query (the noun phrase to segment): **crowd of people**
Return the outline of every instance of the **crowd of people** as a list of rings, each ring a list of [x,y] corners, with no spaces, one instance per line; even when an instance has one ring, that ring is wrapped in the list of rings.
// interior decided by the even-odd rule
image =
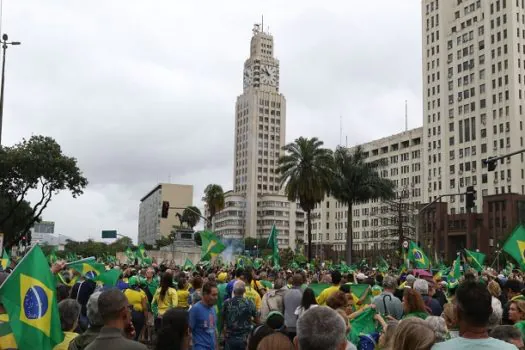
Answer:
[[[270,269],[202,267],[187,272],[176,266],[154,265],[146,268],[125,265],[114,267],[122,271],[115,286],[101,286],[87,276],[77,276],[59,263],[52,267],[53,273],[60,273],[64,284],[57,284],[58,310],[65,340],[54,348],[60,350],[145,349],[246,350],[322,350],[371,349],[414,350],[440,349],[523,349],[525,336],[525,304],[523,276],[518,270],[507,276],[497,275],[491,269],[480,273],[468,270],[459,281],[447,282],[436,278],[409,273],[379,272],[372,270],[343,273],[339,271]],[[0,349],[17,349],[15,341],[3,325],[8,324],[4,309],[0,306]],[[371,315],[373,327],[364,328],[357,335],[355,331],[365,315]],[[357,296],[356,285],[368,285],[365,292]],[[0,286],[8,274],[0,272]],[[77,277],[76,284],[67,285]],[[315,286],[327,286],[321,290]]]

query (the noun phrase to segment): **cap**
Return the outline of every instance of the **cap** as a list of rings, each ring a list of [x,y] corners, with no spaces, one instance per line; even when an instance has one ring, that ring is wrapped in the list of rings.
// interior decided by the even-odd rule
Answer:
[[[136,276],[133,276],[128,279],[128,285],[131,287],[137,285],[138,285],[138,280]]]
[[[366,279],[366,275],[362,273],[358,273],[356,276],[356,278],[361,280]]]
[[[413,282],[417,279],[411,274],[408,274],[406,277],[406,281],[409,282]]]

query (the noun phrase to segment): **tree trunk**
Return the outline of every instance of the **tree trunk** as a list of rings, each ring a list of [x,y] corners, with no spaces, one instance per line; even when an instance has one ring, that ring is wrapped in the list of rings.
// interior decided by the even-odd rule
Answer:
[[[312,231],[311,215],[311,211],[310,209],[306,211],[307,219],[307,230],[308,250],[308,262],[311,263],[312,261],[312,236],[311,229]]]
[[[350,202],[348,205],[347,223],[346,252],[346,261],[347,265],[351,265],[352,263],[352,253],[353,241],[352,214],[352,205]]]

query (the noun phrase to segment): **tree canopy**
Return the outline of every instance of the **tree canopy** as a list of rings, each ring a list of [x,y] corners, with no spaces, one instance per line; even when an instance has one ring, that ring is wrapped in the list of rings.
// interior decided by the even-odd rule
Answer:
[[[224,192],[221,186],[217,184],[209,184],[204,191],[204,195],[202,199],[205,203],[208,209],[209,216],[208,217],[207,227],[211,228],[213,219],[215,215],[223,209],[225,205],[224,198]]]
[[[17,243],[41,217],[42,213],[55,195],[62,191],[69,191],[74,198],[80,196],[88,183],[78,166],[75,158],[63,154],[61,147],[53,138],[42,136],[33,136],[12,146],[0,146],[0,208],[0,231],[5,233],[5,245],[9,247]],[[30,196],[37,199],[33,202],[27,201]]]

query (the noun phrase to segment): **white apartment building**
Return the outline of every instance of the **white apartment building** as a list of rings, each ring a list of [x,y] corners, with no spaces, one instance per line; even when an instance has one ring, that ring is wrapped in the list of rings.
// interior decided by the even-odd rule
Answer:
[[[255,25],[250,47],[250,57],[245,61],[243,76],[243,92],[237,99],[235,110],[234,179],[234,190],[226,193],[226,208],[215,217],[215,231],[225,237],[239,239],[245,237],[261,238],[269,235],[268,222],[275,223],[280,233],[280,239],[283,245],[295,241],[296,219],[302,212],[297,213],[297,205],[288,202],[279,187],[279,177],[276,171],[285,140],[286,116],[286,99],[279,91],[279,62],[274,56],[274,37],[261,29],[259,25]],[[302,226],[301,221],[296,224]]]
[[[182,214],[185,207],[192,206],[193,196],[193,185],[184,185],[165,183],[161,183],[156,186],[144,196],[141,200],[139,208],[138,239],[139,243],[155,244],[156,240],[162,237],[166,237],[173,231],[173,226],[180,225],[180,221],[176,216],[177,213]],[[167,218],[161,218],[162,201],[168,201],[173,209],[169,210]]]
[[[382,177],[390,179],[394,182],[397,188],[398,199],[388,202],[375,200],[353,206],[353,251],[367,251],[383,249],[393,249],[398,247],[398,214],[401,209],[404,222],[402,223],[404,237],[414,239],[416,231],[416,209],[423,200],[423,165],[422,150],[423,128],[417,128],[384,138],[372,141],[361,145],[370,162],[382,160],[385,165],[379,171]],[[322,246],[341,253],[344,257],[348,214],[348,207],[330,196],[317,206],[313,213],[312,230],[313,253],[319,256]],[[349,149],[350,153],[355,150],[356,146]]]
[[[525,193],[524,154],[518,155],[500,162],[495,172],[489,173],[482,161],[490,156],[504,155],[524,148],[523,138],[525,79],[525,2],[520,0],[422,0],[423,101],[423,158],[425,162],[423,195],[424,201],[428,202],[443,194],[464,193],[467,186],[473,185],[477,191],[476,212],[481,212],[481,196],[505,193]],[[464,195],[448,199],[451,214],[465,212]]]

